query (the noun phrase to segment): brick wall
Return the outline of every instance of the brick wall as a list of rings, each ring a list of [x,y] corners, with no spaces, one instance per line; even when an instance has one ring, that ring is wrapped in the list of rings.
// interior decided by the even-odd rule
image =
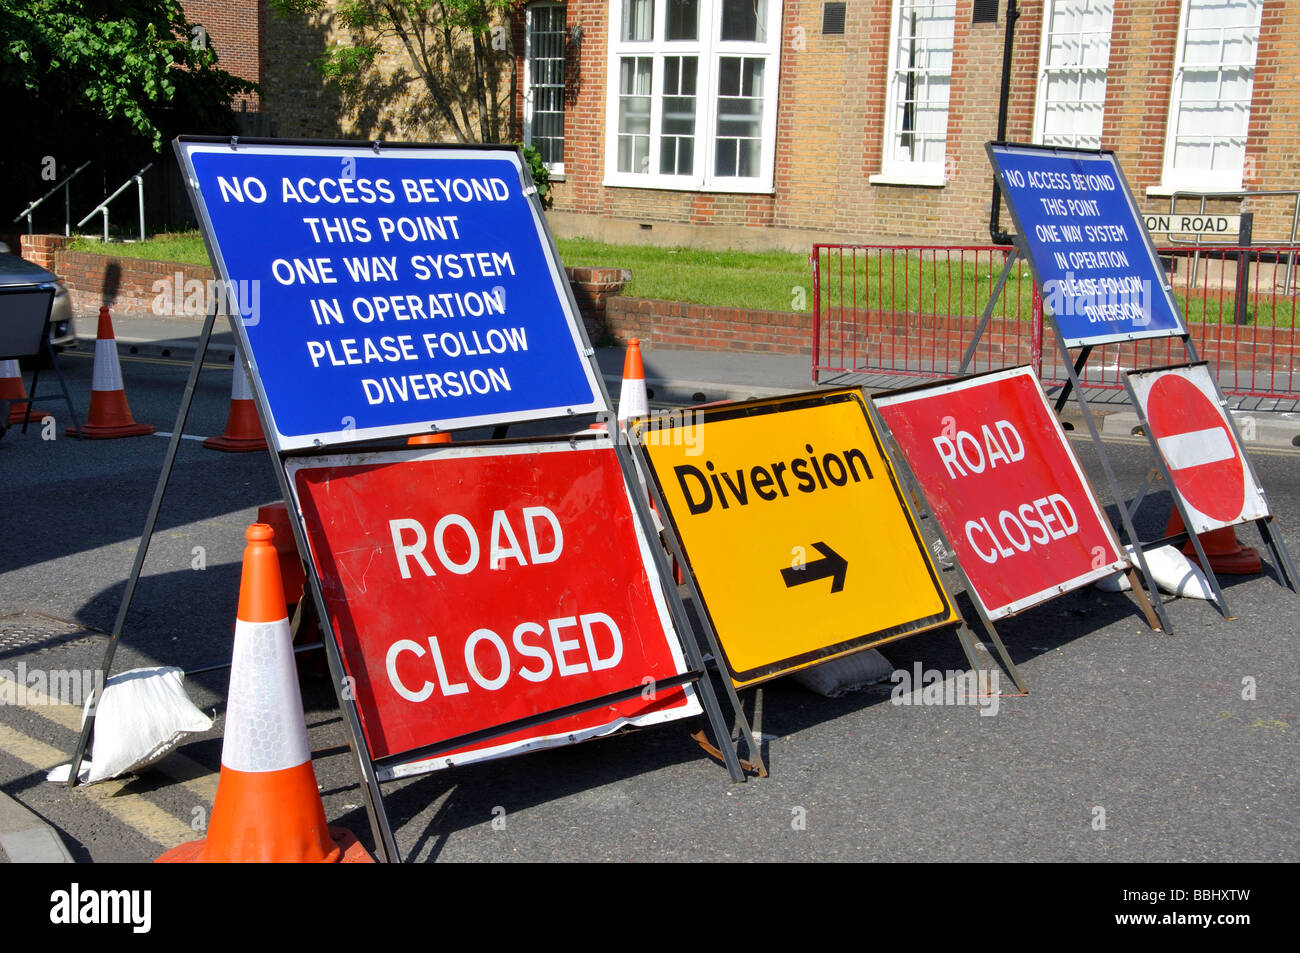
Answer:
[[[55,265],[56,256],[59,251],[66,247],[70,240],[62,235],[40,234],[22,234],[21,239],[21,257],[53,273],[58,274]]]
[[[571,89],[566,107],[565,180],[556,186],[557,230],[564,234],[595,234],[657,242],[805,247],[810,233],[825,241],[987,244],[992,178],[983,144],[996,136],[1007,3],[1002,2],[997,24],[971,24],[972,0],[956,0],[953,68],[947,136],[947,182],[941,188],[870,184],[867,178],[881,170],[888,72],[889,0],[849,2],[844,36],[821,36],[822,0],[784,0],[774,184],[772,195],[712,194],[604,186],[608,0],[568,0],[567,23],[584,28],[580,57],[569,65]],[[1143,212],[1167,211],[1168,197],[1146,193],[1160,186],[1181,0],[1116,0],[1102,146],[1115,150]],[[1300,72],[1300,3],[1266,3],[1258,52],[1247,155],[1246,188],[1261,190],[1300,188],[1300,87],[1292,81]],[[1032,141],[1044,0],[1024,0],[1015,32],[1007,136],[1011,141]],[[1212,212],[1254,211],[1257,238],[1289,238],[1294,198],[1211,202]]]
[[[811,351],[811,316],[807,314],[710,306],[687,303],[618,297],[608,299],[605,316],[606,326],[612,339],[622,346],[635,336],[643,346],[673,349],[736,351],[809,355]]]
[[[68,286],[74,311],[80,313],[93,312],[106,303],[116,313],[165,317],[189,315],[202,317],[206,300],[207,283],[215,277],[210,267],[66,250],[57,252],[54,270]]]
[[[263,44],[264,26],[267,12],[264,0],[184,0],[183,5],[186,17],[192,24],[202,25],[211,47],[217,51],[219,67],[241,78],[260,83],[263,77]],[[255,111],[261,110],[261,100],[257,93],[238,96],[234,108]],[[202,39],[201,35],[191,37],[191,43]]]

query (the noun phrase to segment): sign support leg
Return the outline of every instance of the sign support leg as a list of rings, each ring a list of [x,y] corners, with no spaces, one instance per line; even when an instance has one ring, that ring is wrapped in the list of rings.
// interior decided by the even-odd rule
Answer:
[[[93,683],[88,711],[72,759],[67,786],[77,787],[79,770],[93,734],[97,706],[110,673],[115,652],[123,634],[126,619],[148,550],[184,430],[217,313],[214,308],[207,313],[165,457],[136,554],[101,667],[101,678]]]
[[[920,511],[920,502],[925,501],[925,513],[936,537],[952,560],[954,570],[957,574],[982,622],[983,627],[996,649],[1003,665],[1021,694],[1028,695],[1028,688],[993,624],[974,593],[973,586],[956,556],[956,550],[928,503],[920,483],[889,428],[885,426],[877,408],[869,400],[867,404],[876,432],[889,435],[890,455],[896,470],[907,484],[911,496]],[[957,630],[957,636],[973,672],[982,668],[976,660],[973,632],[964,618]],[[952,590],[941,580],[950,601],[954,603]]]
[[[987,304],[978,323],[971,343],[964,355],[958,371],[958,376],[966,374],[969,366],[974,357],[978,345],[984,334],[991,317],[992,312],[1002,292],[1008,278],[1020,257],[1019,249],[1013,249],[1009,254],[1005,265],[994,286]]]
[[[1107,478],[1109,488],[1118,509],[1125,535],[1132,545],[1150,596],[1150,605],[1159,621],[1161,629],[1170,634],[1173,630],[1163,604],[1159,589],[1150,570],[1138,536],[1131,520],[1094,419],[1063,338],[1053,321],[1056,339],[1069,377],[1067,387],[1072,386],[1094,445],[1097,451]],[[1134,585],[1133,592],[1141,603],[1147,600]]]
[[[1297,573],[1280,534],[1275,532],[1271,524],[1271,520],[1262,518],[1255,521],[1261,536],[1268,547],[1275,563],[1284,582],[1295,592],[1300,592],[1300,588],[1297,588]]]
[[[652,518],[644,498],[635,490],[642,485],[649,487],[657,507],[664,513],[668,512],[666,505],[654,488],[654,480],[643,483],[636,474],[625,439],[621,430],[615,426],[610,428],[614,438],[616,452],[636,513],[647,539],[680,639],[689,667],[702,671],[701,677],[696,684],[707,719],[732,781],[743,784],[746,778],[735,747],[731,741],[731,733],[726,727],[709,672],[705,664],[671,571],[668,565]],[[728,676],[720,667],[723,683],[726,688],[736,719],[747,742],[752,762],[766,772],[754,741],[751,729]],[[715,660],[722,657],[715,640],[710,641]],[[681,565],[686,566],[674,539],[672,548]],[[698,606],[702,605],[692,580],[691,590]]]
[[[44,346],[59,383],[61,395],[46,395],[50,397],[61,397],[67,406],[77,440],[84,439],[73,403],[55,351],[49,340],[47,335],[44,341]],[[33,371],[32,386],[29,395],[21,432],[25,434],[31,418],[32,410],[37,400],[42,398],[38,396],[37,386],[40,370],[39,361]]]
[[[1092,352],[1093,345],[1084,345],[1074,365],[1074,374],[1065,382],[1055,404],[1055,411],[1059,415],[1067,402],[1072,389]],[[1066,358],[1068,365],[1068,352]]]

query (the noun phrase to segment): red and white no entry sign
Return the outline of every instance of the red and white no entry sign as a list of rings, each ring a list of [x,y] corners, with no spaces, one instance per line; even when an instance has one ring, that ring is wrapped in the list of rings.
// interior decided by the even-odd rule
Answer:
[[[1129,373],[1127,380],[1135,402],[1146,421],[1149,436],[1166,463],[1175,488],[1188,510],[1192,531],[1198,533],[1268,516],[1267,506],[1230,427],[1205,363],[1181,367]]]

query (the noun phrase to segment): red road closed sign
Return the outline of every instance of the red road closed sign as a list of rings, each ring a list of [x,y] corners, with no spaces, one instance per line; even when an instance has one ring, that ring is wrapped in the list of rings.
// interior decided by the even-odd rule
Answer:
[[[991,619],[1007,616],[1129,566],[1031,369],[1022,367],[873,398],[952,545],[978,599]]]
[[[1206,364],[1200,363],[1178,367],[1129,373],[1126,379],[1135,403],[1146,420],[1149,436],[1167,465],[1175,488],[1187,509],[1195,533],[1268,516],[1268,507],[1229,425]]]
[[[569,442],[482,447],[442,445],[414,454],[408,451],[290,461],[288,467],[333,626],[373,760],[379,760],[640,686],[633,698],[473,745],[379,771],[381,779],[602,735],[629,724],[644,725],[700,713],[690,686],[655,690],[652,684],[687,671],[646,542],[638,527],[614,449],[606,436],[571,446]]]

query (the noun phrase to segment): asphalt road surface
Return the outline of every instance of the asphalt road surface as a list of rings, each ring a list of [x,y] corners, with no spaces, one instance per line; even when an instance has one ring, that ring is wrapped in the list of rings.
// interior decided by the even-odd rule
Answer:
[[[1021,698],[1005,678],[995,716],[983,716],[971,705],[893,705],[889,682],[841,698],[825,699],[784,678],[743,694],[772,774],[738,785],[692,741],[682,723],[385,785],[385,801],[403,859],[411,861],[1294,861],[1300,854],[1300,687],[1296,674],[1299,601],[1269,566],[1263,576],[1223,578],[1234,619],[1225,620],[1211,604],[1187,598],[1167,602],[1175,634],[1151,632],[1129,597],[1086,588],[1002,622],[998,629],[1031,689]],[[168,445],[160,436],[80,442],[62,435],[67,416],[56,401],[41,401],[59,420],[55,440],[37,426],[0,440],[4,532],[0,547],[0,670],[98,670]],[[272,461],[266,453],[222,454],[184,440],[113,670],[167,663],[192,670],[229,662],[244,530],[278,494]],[[46,770],[69,759],[80,711],[70,704],[0,704],[0,789],[56,827],[77,861],[149,861],[171,846],[199,836],[211,808],[221,747],[227,672],[213,671],[186,680],[194,703],[216,718],[214,727],[144,775],[73,790],[45,781]],[[327,816],[374,847],[342,721],[327,677],[302,677],[309,737]],[[135,419],[171,431],[188,364],[130,358],[121,365]],[[1300,548],[1300,490],[1294,453],[1264,451],[1252,456],[1294,557]],[[907,638],[884,650],[895,669],[961,670],[967,666],[952,633]],[[229,368],[205,370],[186,433],[203,436],[221,432],[230,391]],[[1146,442],[1108,442],[1107,451],[1126,497],[1136,493],[1153,462]],[[1137,514],[1143,538],[1160,535],[1170,498],[1157,490]],[[68,355],[62,360],[83,414],[92,370],[89,356]],[[1110,497],[1091,443],[1075,439],[1075,447],[1105,502]],[[1244,542],[1259,544],[1251,526],[1240,531]]]

